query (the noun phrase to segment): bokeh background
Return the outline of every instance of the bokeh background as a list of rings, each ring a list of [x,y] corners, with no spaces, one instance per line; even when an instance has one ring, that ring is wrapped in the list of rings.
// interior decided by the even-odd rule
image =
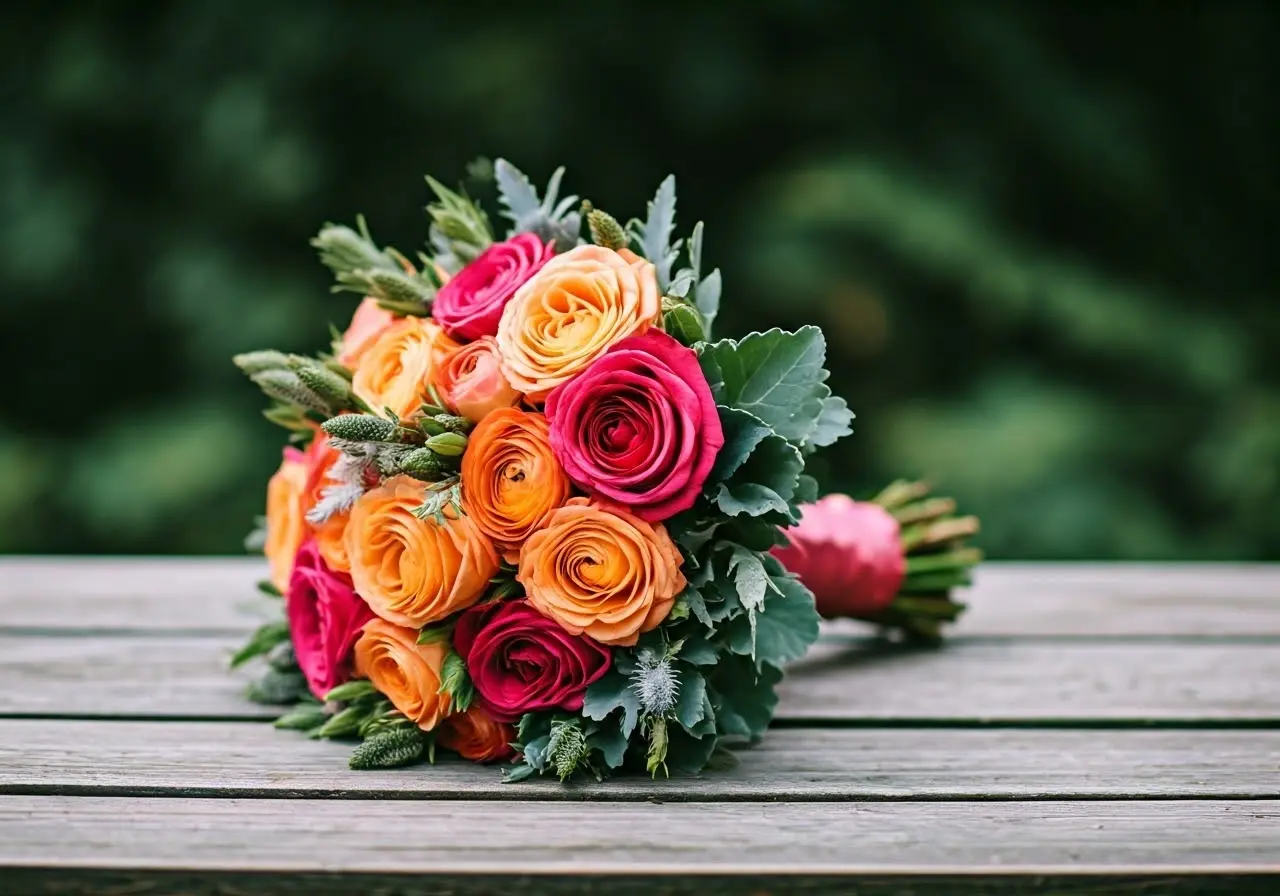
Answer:
[[[317,349],[349,316],[354,296],[335,294],[306,241],[322,221],[368,216],[376,238],[412,253],[426,236],[424,172],[455,181],[475,155],[506,156],[540,181],[564,163],[569,188],[622,218],[638,213],[664,174],[677,174],[682,228],[707,220],[707,254],[727,275],[719,336],[814,321],[827,330],[836,387],[857,411],[856,433],[818,461],[829,487],[867,493],[897,474],[926,475],[985,518],[984,547],[1006,558],[1280,558],[1280,2],[870,3],[782,0],[776,3],[384,4],[195,0],[159,4],[9,4],[0,30],[0,344],[8,372],[0,406],[0,550],[38,552],[235,552],[262,500],[263,483],[279,460],[280,433],[258,415],[263,402],[227,359],[248,348]]]

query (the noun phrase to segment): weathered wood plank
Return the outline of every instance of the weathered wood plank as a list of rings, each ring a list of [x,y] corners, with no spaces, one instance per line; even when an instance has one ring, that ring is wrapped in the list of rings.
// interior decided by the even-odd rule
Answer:
[[[976,586],[961,595],[971,608],[955,631],[957,635],[1192,636],[1280,635],[1280,565],[1174,564],[988,564],[979,569]],[[9,628],[70,630],[243,631],[260,621],[268,604],[255,598],[254,583],[265,576],[265,564],[257,558],[0,558],[0,625]],[[845,623],[845,631],[864,631],[854,623]]]
[[[1274,644],[1034,642],[956,643],[938,650],[909,650],[828,642],[819,644],[808,658],[795,665],[781,688],[780,718],[816,722],[848,720],[898,721],[947,720],[960,723],[1110,720],[1120,722],[1221,722],[1274,723],[1280,720],[1280,647]],[[225,666],[236,640],[212,637],[0,637],[0,679],[7,683],[0,697],[0,716],[44,715],[98,717],[242,719],[274,717],[276,711],[251,704],[241,696],[245,674],[228,675]]]
[[[269,872],[284,875],[335,871],[422,875],[420,882],[463,875],[564,875],[601,885],[607,875],[723,876],[744,889],[759,875],[844,876],[846,887],[861,875],[1000,872],[1027,875],[1075,872],[1179,875],[1188,872],[1280,873],[1280,801],[1033,802],[733,803],[599,803],[527,802],[517,808],[498,802],[430,801],[112,798],[7,796],[0,799],[0,870],[31,868]]]
[[[0,793],[139,796],[341,798],[374,799],[761,801],[1144,798],[1280,798],[1280,731],[1075,731],[866,729],[862,730],[796,729],[774,731],[757,747],[738,751],[739,766],[701,776],[654,780],[632,777],[564,786],[547,780],[504,786],[496,770],[458,761],[383,772],[353,772],[345,768],[351,745],[314,741],[256,723],[156,723],[47,720],[0,720]]]

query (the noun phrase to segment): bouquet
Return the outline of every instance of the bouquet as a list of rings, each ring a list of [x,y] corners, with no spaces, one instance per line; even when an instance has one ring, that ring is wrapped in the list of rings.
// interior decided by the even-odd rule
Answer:
[[[291,433],[257,536],[271,568],[261,590],[283,597],[284,618],[260,627],[232,664],[265,655],[268,669],[249,694],[259,701],[293,706],[276,723],[318,737],[356,740],[352,768],[385,768],[433,759],[440,748],[477,762],[509,762],[508,781],[539,775],[603,777],[625,767],[660,773],[701,771],[734,739],[758,740],[773,715],[783,665],[802,656],[818,635],[820,615],[854,615],[930,638],[959,609],[947,596],[976,558],[957,543],[974,528],[912,484],[894,485],[874,505],[882,515],[869,547],[849,541],[829,502],[813,505],[813,520],[837,526],[795,529],[819,488],[804,472],[806,456],[850,433],[853,414],[826,383],[824,338],[815,326],[713,341],[711,332],[721,300],[721,273],[703,264],[703,224],[675,239],[675,179],[662,182],[643,217],[626,223],[559,190],[564,169],[556,170],[541,198],[522,172],[503,160],[472,166],[470,187],[452,189],[432,179],[428,248],[412,257],[374,242],[367,226],[326,225],[313,241],[338,290],[362,296],[348,327],[317,357],[256,350],[234,360],[272,402],[264,415]],[[498,229],[473,195],[494,191],[506,224]],[[842,549],[815,552],[834,532]],[[821,566],[843,552],[843,568]]]

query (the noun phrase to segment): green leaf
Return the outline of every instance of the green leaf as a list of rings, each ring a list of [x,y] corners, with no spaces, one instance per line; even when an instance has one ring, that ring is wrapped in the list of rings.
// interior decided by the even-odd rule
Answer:
[[[331,739],[335,738],[350,737],[356,735],[361,724],[364,720],[368,711],[365,707],[357,706],[349,706],[329,718],[315,733],[317,737]]]
[[[806,474],[801,474],[798,478],[795,493],[793,497],[794,502],[807,504],[816,502],[819,497],[819,484],[816,478]]]
[[[698,283],[695,292],[695,303],[705,322],[706,332],[710,335],[720,307],[720,300],[722,289],[722,277],[720,271],[717,267]]]
[[[719,733],[744,736],[753,739],[759,738],[772,719],[778,699],[774,689],[782,677],[782,672],[773,666],[766,666],[760,669],[746,656],[726,655],[709,677],[709,693]]]
[[[606,675],[589,686],[585,695],[582,713],[588,719],[603,721],[618,709],[622,709],[621,730],[624,737],[630,737],[638,721],[640,710],[639,696],[631,685],[629,673],[631,664],[626,664],[626,654],[620,654],[615,657],[615,664]],[[625,670],[619,666],[628,666]]]
[[[668,740],[667,763],[671,771],[677,774],[697,774],[705,769],[711,756],[716,748],[718,742],[712,722],[710,730],[700,735],[694,735],[678,727],[672,727],[669,731]]]
[[[286,620],[273,620],[262,625],[252,634],[248,642],[233,655],[230,661],[230,667],[234,669],[253,658],[267,653],[278,644],[289,638],[289,628]]]
[[[657,282],[660,291],[665,292],[670,284],[672,271],[678,254],[679,245],[671,245],[671,238],[674,230],[676,205],[676,189],[674,175],[669,175],[660,185],[653,199],[648,203],[646,220],[642,223],[638,221],[631,221],[631,227],[639,242],[643,256],[655,265]]]
[[[706,694],[706,682],[702,674],[690,665],[682,664],[679,669],[680,689],[673,712],[677,721],[687,730],[691,730],[706,717],[706,707],[704,701]]]
[[[619,725],[607,719],[606,722],[598,727],[588,735],[587,740],[588,745],[592,750],[600,753],[606,765],[610,768],[619,768],[623,763],[628,744],[628,735],[623,734]]]
[[[799,521],[791,516],[790,503],[794,497],[799,475],[804,467],[803,457],[798,449],[780,436],[769,434],[755,448],[747,459],[728,480],[720,485],[716,493],[716,506],[730,516],[743,515],[760,516],[771,512],[781,514],[790,522]]]
[[[759,553],[737,545],[733,545],[728,570],[733,579],[737,594],[742,606],[749,611],[762,609],[766,593],[772,585]]]
[[[696,666],[714,665],[718,661],[719,651],[708,639],[708,635],[702,632],[698,632],[685,638],[678,655],[683,662]]]
[[[750,412],[788,441],[801,445],[814,432],[830,389],[824,384],[828,375],[824,367],[825,341],[818,327],[806,326],[794,332],[772,329],[763,333],[753,333],[739,341],[725,340],[705,345],[700,351],[700,361],[717,403]]]
[[[806,440],[805,447],[810,450],[831,445],[839,439],[852,433],[852,422],[855,416],[842,397],[830,395],[823,399],[821,411],[813,431]]]
[[[280,590],[269,580],[261,580],[256,583],[256,587],[259,592],[270,597],[279,598],[283,596]],[[265,535],[265,518],[263,521],[263,530]]]
[[[717,456],[709,477],[708,482],[719,482],[728,478],[742,465],[761,442],[772,433],[770,427],[753,414],[746,411],[721,405],[717,407],[725,442]]]
[[[705,600],[699,590],[691,585],[688,585],[681,595],[692,615],[700,622],[708,628],[713,628],[713,622],[708,612]]]
[[[753,656],[758,666],[770,665],[780,669],[787,663],[802,657],[817,639],[819,631],[819,618],[812,595],[798,580],[786,575],[770,577],[771,587],[761,611],[754,615],[754,628],[750,617],[735,619],[729,626],[729,647],[734,653]]]
[[[532,777],[537,771],[534,767],[526,763],[511,767],[503,772],[502,783],[518,783]]]
[[[453,712],[465,712],[474,700],[475,692],[464,660],[456,651],[450,650],[442,663],[441,683],[437,693],[450,695]]]
[[[371,681],[365,679],[353,679],[335,687],[326,693],[324,700],[347,703],[378,694]]]
[[[425,627],[420,632],[417,639],[418,645],[424,645],[443,642],[447,642],[451,635],[454,627],[452,624],[439,624]]]
[[[247,693],[248,698],[254,702],[266,705],[287,705],[309,696],[309,691],[305,677],[298,671],[283,672],[276,669],[268,669],[258,680],[250,684]]]
[[[515,233],[533,232],[545,241],[554,241],[560,253],[576,245],[581,227],[581,214],[577,209],[579,196],[569,195],[560,200],[558,194],[565,170],[562,166],[552,174],[541,201],[528,178],[506,159],[498,159],[493,166],[501,204],[505,207],[504,216],[513,221]]]
[[[320,705],[309,704],[297,708],[277,718],[273,724],[275,728],[283,730],[292,730],[309,731],[322,725],[327,720],[327,714]]]

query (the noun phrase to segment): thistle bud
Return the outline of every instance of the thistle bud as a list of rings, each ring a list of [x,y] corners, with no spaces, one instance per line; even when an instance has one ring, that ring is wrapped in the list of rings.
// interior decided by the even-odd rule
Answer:
[[[398,427],[390,421],[373,415],[355,414],[345,414],[328,420],[320,426],[330,437],[352,442],[398,442]]]
[[[417,476],[433,476],[444,471],[444,466],[439,455],[430,448],[418,448],[404,455],[399,461],[399,468],[406,473]]]
[[[268,370],[288,369],[288,357],[283,353],[272,350],[262,350],[234,355],[232,361],[241,371],[250,376]]]
[[[251,378],[262,390],[268,396],[289,404],[293,404],[326,415],[332,413],[332,409],[328,403],[304,384],[295,373],[288,370],[268,369],[255,374]]]
[[[628,244],[628,239],[625,231],[616,219],[600,209],[592,208],[587,214],[587,219],[593,242],[600,246],[615,250],[625,248]]]
[[[344,408],[350,405],[351,398],[350,386],[346,379],[329,370],[319,362],[304,358],[290,358],[290,368],[304,385],[334,408]]]

